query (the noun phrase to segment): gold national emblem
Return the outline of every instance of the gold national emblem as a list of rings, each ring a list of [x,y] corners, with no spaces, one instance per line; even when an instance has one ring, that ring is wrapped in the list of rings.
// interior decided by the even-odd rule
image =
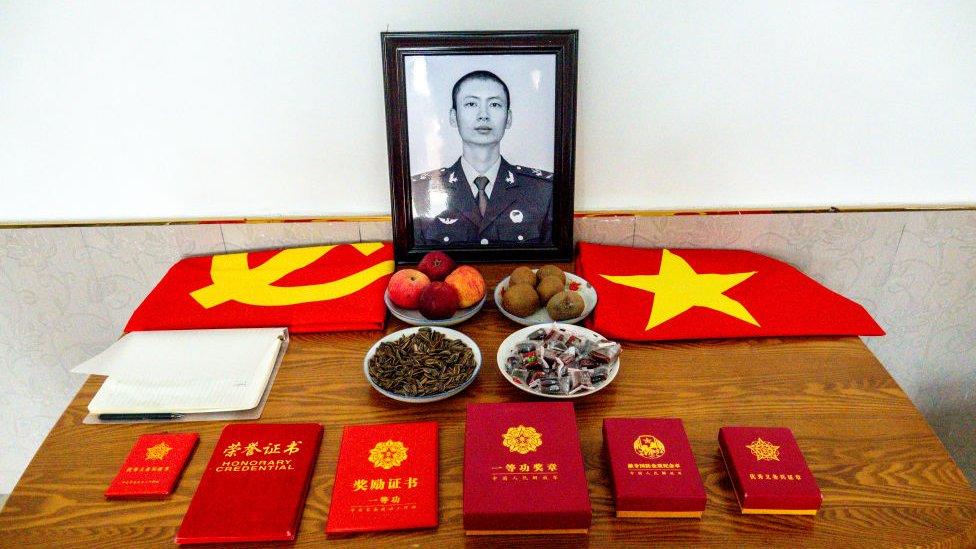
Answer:
[[[779,461],[778,453],[779,447],[761,439],[762,438],[758,438],[747,446],[758,461],[767,460],[774,461]]]
[[[164,442],[161,442],[154,446],[147,448],[145,460],[163,460],[168,453],[173,449]]]
[[[398,466],[407,459],[407,448],[399,441],[386,440],[388,441],[377,443],[370,451],[369,460],[376,467],[381,467],[384,469],[390,469]]]
[[[634,441],[633,446],[636,453],[643,458],[656,459],[664,455],[665,451],[665,445],[658,439],[651,435],[641,435]]]
[[[510,427],[503,436],[503,445],[508,448],[513,452],[524,454],[535,451],[542,443],[541,434],[532,427],[527,427],[523,425],[519,425],[516,427]]]

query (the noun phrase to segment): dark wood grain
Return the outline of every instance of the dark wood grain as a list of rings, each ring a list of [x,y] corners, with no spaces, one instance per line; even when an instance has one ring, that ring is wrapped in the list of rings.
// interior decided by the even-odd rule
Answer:
[[[533,398],[507,384],[493,360],[501,340],[517,328],[489,304],[477,317],[459,327],[480,345],[485,362],[479,378],[462,394],[446,401],[419,406],[394,402],[373,391],[363,379],[362,358],[380,332],[294,335],[261,422],[321,422],[326,430],[304,515],[297,545],[378,546],[494,546],[508,544],[559,547],[666,544],[670,546],[890,547],[894,546],[971,547],[976,545],[976,495],[915,407],[858,338],[803,338],[624,344],[621,371],[611,387],[575,402],[593,509],[593,526],[589,536],[465,538],[462,529],[462,457],[465,405],[472,402],[524,401]],[[160,425],[81,425],[85,407],[101,383],[101,378],[89,379],[50,433],[0,514],[0,546],[126,547],[169,547],[224,423],[191,423],[179,427],[200,432],[201,443],[172,499],[159,502],[107,502],[101,496],[139,434],[166,430]],[[431,419],[440,423],[440,527],[433,531],[388,533],[329,540],[324,535],[342,425]],[[702,520],[615,519],[601,434],[601,419],[615,416],[682,417],[708,492],[708,505]],[[823,510],[815,517],[740,515],[717,449],[718,427],[735,424],[791,427],[824,494]],[[484,266],[490,284],[500,279],[512,267]],[[386,333],[404,327],[392,321]]]

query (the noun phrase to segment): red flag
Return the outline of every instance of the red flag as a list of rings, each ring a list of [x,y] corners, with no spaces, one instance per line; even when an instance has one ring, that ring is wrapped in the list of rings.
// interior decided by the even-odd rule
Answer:
[[[236,253],[183,259],[174,265],[135,311],[125,328],[125,332],[155,330],[286,326],[292,333],[383,329],[386,311],[382,296],[394,266],[392,245],[376,242]]]
[[[577,273],[593,285],[598,295],[598,304],[586,324],[606,337],[627,340],[657,340],[810,335],[884,335],[884,331],[860,305],[826,288],[786,263],[750,251],[699,249],[645,249],[580,243],[576,266]]]

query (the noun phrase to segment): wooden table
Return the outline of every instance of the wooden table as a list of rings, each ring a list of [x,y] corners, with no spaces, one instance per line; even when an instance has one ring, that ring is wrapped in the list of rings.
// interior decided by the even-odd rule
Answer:
[[[915,546],[964,547],[976,546],[976,494],[916,408],[858,338],[801,338],[624,344],[621,372],[611,386],[575,403],[593,510],[590,536],[516,537],[465,537],[462,528],[462,457],[465,407],[469,403],[531,400],[502,377],[493,359],[501,340],[517,328],[491,305],[459,328],[480,345],[485,361],[480,377],[460,396],[419,407],[389,400],[371,389],[362,376],[362,358],[380,332],[344,333],[294,336],[260,422],[321,422],[326,430],[299,533],[298,545],[493,546],[499,543],[556,547],[640,545],[711,546]],[[202,440],[171,500],[156,502],[104,501],[102,494],[139,434],[166,430],[162,425],[81,425],[87,406],[102,378],[89,378],[51,432],[0,513],[0,546],[120,547],[173,546],[173,539],[224,423],[192,423],[178,427],[199,432]],[[440,423],[440,527],[433,531],[387,533],[327,540],[323,530],[332,490],[342,425],[434,420]],[[709,501],[702,519],[615,519],[601,429],[603,417],[682,417],[706,486]],[[716,434],[722,425],[790,426],[825,496],[822,511],[815,517],[741,515],[719,453]],[[483,267],[490,286],[500,280],[510,267]],[[386,333],[405,327],[395,320],[387,325]]]

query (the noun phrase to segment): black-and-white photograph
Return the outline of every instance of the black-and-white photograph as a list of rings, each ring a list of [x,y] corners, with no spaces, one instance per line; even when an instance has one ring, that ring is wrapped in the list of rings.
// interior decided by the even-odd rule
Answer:
[[[415,244],[448,248],[453,246],[551,244],[552,232],[553,140],[555,108],[555,55],[471,55],[467,56],[407,56],[405,60],[413,226]]]
[[[395,243],[400,260],[430,249],[457,250],[473,259],[492,259],[497,251],[533,252],[535,257],[569,256],[572,239],[573,142],[575,110],[575,31],[515,34],[516,48],[489,33],[384,35],[386,68]],[[453,51],[440,47],[447,40]]]

